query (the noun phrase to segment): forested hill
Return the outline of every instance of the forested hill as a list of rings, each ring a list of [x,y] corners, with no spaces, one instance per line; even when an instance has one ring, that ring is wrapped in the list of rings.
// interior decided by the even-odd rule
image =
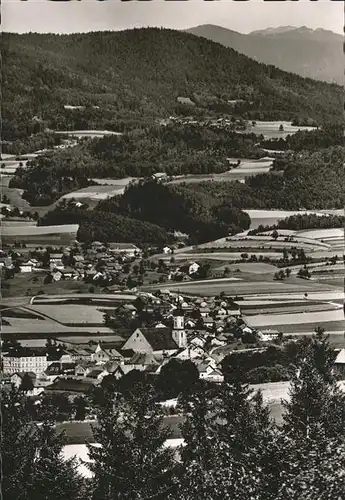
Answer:
[[[234,112],[234,100],[245,99],[236,112],[247,118],[260,119],[290,119],[297,116],[315,118],[318,122],[342,120],[342,88],[290,74],[273,67],[257,63],[249,58],[219,44],[187,33],[157,28],[148,28],[116,32],[99,32],[69,35],[37,34],[2,34],[2,73],[3,139],[10,140],[38,130],[42,125],[52,128],[92,127],[116,128],[121,122],[133,120],[147,120],[166,117],[172,114],[193,114],[209,112]],[[88,106],[83,110],[65,110],[63,105]],[[178,103],[177,97],[189,98],[195,104]]]

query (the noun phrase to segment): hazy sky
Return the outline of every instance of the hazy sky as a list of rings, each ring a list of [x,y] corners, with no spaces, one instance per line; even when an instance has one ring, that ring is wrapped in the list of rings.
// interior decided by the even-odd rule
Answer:
[[[311,28],[322,28],[343,34],[344,20],[344,5],[342,1],[320,0],[314,3],[309,0],[265,2],[261,0],[251,0],[247,2],[235,2],[228,0],[220,0],[212,3],[200,0],[172,1],[155,0],[148,2],[120,2],[120,0],[109,0],[102,2],[91,0],[64,2],[51,2],[47,0],[30,0],[23,2],[16,0],[2,0],[2,30],[16,32],[53,32],[64,33],[106,30],[118,30],[146,26],[159,26],[180,29],[207,23],[220,25],[244,33],[273,26],[307,26]]]

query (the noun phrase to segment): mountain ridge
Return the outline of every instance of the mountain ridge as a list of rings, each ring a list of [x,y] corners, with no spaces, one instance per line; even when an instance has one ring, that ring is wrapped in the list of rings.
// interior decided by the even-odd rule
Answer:
[[[303,77],[307,77],[331,83],[343,84],[343,36],[334,32],[320,28],[312,29],[304,26],[299,28],[288,26],[253,31],[247,34],[240,33],[220,26],[209,25],[201,25],[187,29],[186,31],[195,35],[200,36],[224,45],[265,64],[272,64],[286,71],[298,74]]]
[[[194,104],[193,113],[223,113],[245,115],[250,119],[292,119],[296,116],[315,119],[319,121],[332,121],[341,115],[342,91],[340,87],[306,79],[254,61],[230,48],[195,35],[178,31],[155,28],[148,28],[115,32],[93,32],[88,34],[66,35],[40,34],[2,34],[2,71],[3,140],[11,140],[35,132],[30,124],[35,116],[42,118],[48,128],[58,130],[96,128],[117,130],[119,120],[153,120],[175,114],[191,115],[191,108],[185,104],[176,102],[178,97],[186,97]],[[70,111],[63,109],[65,105],[86,106],[84,111]],[[232,101],[244,101],[240,109],[234,109]],[[36,119],[35,128],[40,127]]]

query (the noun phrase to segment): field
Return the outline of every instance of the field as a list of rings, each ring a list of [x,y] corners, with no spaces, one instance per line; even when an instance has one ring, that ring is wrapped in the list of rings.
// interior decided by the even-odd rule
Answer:
[[[318,290],[323,293],[329,291],[333,290],[331,286],[314,283],[304,280],[300,280],[291,278],[285,282],[271,281],[260,281],[247,279],[247,281],[243,281],[243,275],[241,281],[235,281],[231,278],[226,278],[215,280],[207,280],[194,283],[193,281],[189,282],[178,282],[166,283],[153,286],[150,288],[158,288],[160,289],[167,288],[172,290],[177,289],[184,293],[206,296],[218,295],[222,290],[225,294],[233,296],[236,295],[240,296],[244,295],[254,297],[260,297],[263,295],[273,299],[276,294],[293,294],[298,296],[298,298],[303,298],[304,294]]]
[[[78,224],[68,224],[64,225],[46,226],[22,225],[6,225],[2,227],[2,242],[5,244],[13,244],[14,242],[19,240],[23,243],[39,245],[57,245],[70,244],[76,240],[77,232],[79,228]]]
[[[291,122],[283,121],[256,121],[256,125],[252,126],[250,122],[247,128],[246,133],[250,132],[254,133],[258,135],[262,134],[266,139],[275,138],[285,138],[287,135],[296,133],[299,130],[312,130],[316,127],[292,126]],[[283,131],[278,130],[282,124],[283,126]]]
[[[170,183],[173,184],[182,183],[198,183],[211,180],[214,181],[222,182],[238,180],[243,180],[248,177],[261,173],[267,173],[271,168],[273,159],[269,157],[266,157],[258,160],[248,159],[241,159],[241,162],[239,166],[221,174],[197,175],[188,175],[175,177]],[[237,157],[229,160],[233,163],[237,162]]]
[[[55,131],[56,134],[65,135],[71,137],[84,138],[82,137],[90,138],[94,138],[103,137],[107,135],[121,135],[121,133],[117,132],[110,131],[104,130],[74,130],[70,131]]]

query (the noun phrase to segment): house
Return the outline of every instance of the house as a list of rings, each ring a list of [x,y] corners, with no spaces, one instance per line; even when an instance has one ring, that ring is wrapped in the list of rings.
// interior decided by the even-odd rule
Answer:
[[[122,360],[123,358],[122,354],[118,350],[120,344],[120,347],[122,343],[99,343],[93,353],[91,354],[90,359],[93,362],[97,364],[103,364],[107,362],[112,359]]]
[[[64,276],[62,272],[56,268],[57,269],[54,269],[50,275],[52,280],[52,281],[56,282],[59,281],[64,278]]]
[[[62,261],[63,255],[63,253],[51,253],[49,263],[51,271],[52,270],[59,269],[57,270],[62,270],[64,269],[64,265]]]
[[[120,342],[105,342],[101,344],[103,350],[110,358],[110,360],[116,360],[122,362],[124,359],[124,357],[120,351],[121,347],[122,346],[124,342],[122,341],[118,341]]]
[[[133,369],[143,371],[148,369],[149,367],[156,371],[160,364],[158,357],[156,357],[151,353],[136,352],[133,356],[125,365],[127,368],[130,367]]]
[[[121,304],[120,306],[115,309],[115,315],[119,315],[117,314],[123,315],[134,318],[137,314],[137,308],[132,304]]]
[[[135,245],[131,243],[119,243],[111,242],[110,244],[109,242],[108,252],[112,254],[123,255],[125,255],[129,257],[134,258],[141,255],[142,252],[140,248]]]
[[[194,362],[196,366],[199,373],[199,378],[204,380],[221,383],[224,379],[221,371],[217,367],[215,360],[211,358],[200,360],[195,360]]]
[[[78,377],[86,377],[88,373],[94,369],[95,365],[95,363],[90,361],[81,361],[81,362],[75,365],[74,374]]]
[[[48,368],[44,371],[44,375],[48,377],[57,376],[57,375],[66,374],[74,374],[75,372],[75,363],[64,363],[62,364],[58,361],[54,361],[48,365]]]
[[[279,339],[281,335],[279,331],[278,330],[274,330],[269,329],[265,330],[259,330],[257,333],[258,337],[260,341],[265,342],[273,341]]]
[[[340,350],[337,355],[334,364],[334,368],[337,374],[338,374],[343,377],[345,376],[345,348],[344,348]]]
[[[16,388],[19,388],[25,375],[29,377],[34,385],[36,378],[36,374],[33,372],[15,372],[10,378],[11,383],[15,385]]]
[[[108,375],[108,372],[102,367],[95,367],[87,373],[87,378],[95,381],[95,383],[100,382],[102,381],[104,377]]]
[[[45,371],[48,365],[46,349],[37,347],[36,348],[30,347],[23,347],[21,346],[11,352],[10,354],[2,356],[3,372],[10,375],[19,372],[32,372],[39,376]]]
[[[171,358],[174,358],[182,360],[191,360],[198,359],[202,358],[205,355],[205,351],[201,348],[194,346],[190,345],[189,347],[183,348],[180,349],[171,356]]]
[[[79,273],[77,273],[70,267],[66,267],[63,272],[63,278],[66,279],[72,279]]]
[[[163,250],[162,248],[164,254],[172,254],[173,251],[171,247],[165,246],[164,248],[163,246]]]
[[[110,360],[110,355],[102,348],[100,343],[99,343],[94,351],[91,355],[90,358],[92,362],[100,364],[105,363]]]
[[[97,252],[100,251],[104,251],[106,247],[105,246],[104,244],[98,241],[93,241],[91,244],[91,249]]]
[[[125,375],[131,371],[133,370],[133,369],[132,365],[119,364],[117,367],[112,373],[113,377],[118,380],[119,379],[124,375]]]
[[[229,315],[236,317],[240,317],[242,315],[240,307],[235,303],[231,303],[229,304],[228,304],[227,308]]]
[[[200,265],[198,263],[194,262],[189,265],[188,272],[190,275],[195,273],[199,271]]]
[[[170,328],[148,329],[150,328],[137,328],[127,340],[122,348],[124,350],[131,349],[135,352],[149,353],[165,355],[169,355],[178,350],[178,346],[172,336],[172,332]]]
[[[164,172],[159,172],[152,175],[152,177],[153,180],[162,180],[167,178],[168,177],[166,173]]]
[[[57,362],[61,365],[67,364],[71,364],[73,363],[73,359],[71,355],[68,351],[63,349],[59,346],[59,348],[53,353],[49,355],[48,356],[48,365],[53,364],[51,363]]]
[[[10,377],[10,381],[17,389],[21,386],[24,376],[28,376],[32,382],[32,388],[26,391],[26,396],[32,397],[44,393],[45,387],[51,384],[49,379],[45,378],[41,380],[37,379],[35,374],[32,372],[19,372],[14,374]]]
[[[224,307],[220,307],[215,310],[216,319],[217,318],[225,318],[228,314],[228,312],[226,308]]]
[[[85,361],[91,361],[91,356],[94,352],[95,349],[88,345],[82,346],[77,345],[79,346],[71,347],[67,347],[66,351],[70,354],[72,361],[73,362],[77,363]]]
[[[208,307],[201,307],[199,310],[200,314],[202,318],[206,318],[209,317],[211,311],[210,310]]]
[[[33,270],[37,265],[38,262],[30,259],[31,260],[26,261],[19,265],[20,271],[21,272],[25,273],[29,273],[33,272]]]
[[[47,388],[45,392],[49,394],[50,393],[54,393],[67,392],[79,394],[82,393],[87,393],[96,385],[94,379],[89,379],[85,378],[81,379],[77,379],[74,377],[66,377],[62,376],[56,378],[52,384]]]
[[[72,261],[75,267],[83,267],[85,262],[85,259],[83,255],[74,255]]]

